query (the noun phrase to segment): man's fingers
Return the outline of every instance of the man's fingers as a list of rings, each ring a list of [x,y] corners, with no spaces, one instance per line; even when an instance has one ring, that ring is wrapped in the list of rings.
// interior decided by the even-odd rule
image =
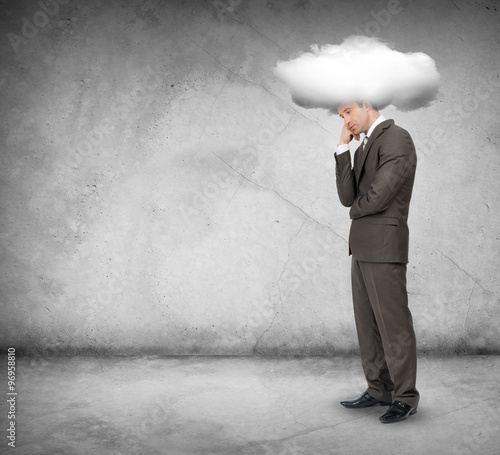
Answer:
[[[344,124],[341,134],[340,144],[345,144],[349,143],[352,139],[353,137],[352,132],[348,129],[346,125]]]

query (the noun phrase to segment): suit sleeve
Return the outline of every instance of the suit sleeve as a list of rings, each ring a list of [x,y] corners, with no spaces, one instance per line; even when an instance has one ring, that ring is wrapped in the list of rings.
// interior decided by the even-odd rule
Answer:
[[[397,194],[405,180],[414,173],[416,165],[416,154],[414,145],[409,133],[402,129],[398,129],[390,139],[383,141],[379,149],[379,163],[376,171],[375,178],[370,188],[366,194],[356,198],[353,202],[350,211],[350,218],[355,219],[381,212],[387,209]]]
[[[357,191],[356,189],[355,178],[351,163],[351,155],[349,151],[339,154],[335,154],[336,166],[336,184],[340,202],[347,207],[351,207],[356,197]]]

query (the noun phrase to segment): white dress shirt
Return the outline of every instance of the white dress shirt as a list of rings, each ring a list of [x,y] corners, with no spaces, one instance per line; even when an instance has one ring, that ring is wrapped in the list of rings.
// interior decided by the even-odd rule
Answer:
[[[366,138],[370,138],[369,137],[377,125],[385,121],[384,115],[380,115],[373,123],[365,136]],[[340,144],[342,145],[338,145],[336,153],[338,155],[345,152],[349,151],[349,144]]]

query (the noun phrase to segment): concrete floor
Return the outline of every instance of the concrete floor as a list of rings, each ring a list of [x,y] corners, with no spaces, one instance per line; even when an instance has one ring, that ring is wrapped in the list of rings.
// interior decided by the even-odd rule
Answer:
[[[31,455],[117,454],[269,454],[284,455],[307,454],[500,454],[500,430],[499,357],[487,356],[442,358],[426,357],[420,359],[418,385],[422,398],[417,414],[398,424],[384,425],[377,420],[386,408],[376,407],[360,410],[348,410],[339,405],[340,400],[356,397],[364,388],[359,360],[354,357],[343,358],[167,357],[127,357],[21,358],[17,359],[17,449],[9,449],[3,436],[0,452]],[[0,391],[6,396],[6,373],[2,371]],[[6,425],[6,413],[3,407],[0,424]]]

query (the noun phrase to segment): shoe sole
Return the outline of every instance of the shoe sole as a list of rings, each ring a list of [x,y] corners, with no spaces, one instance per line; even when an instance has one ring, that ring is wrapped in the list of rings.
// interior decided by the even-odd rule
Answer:
[[[382,423],[386,424],[395,423],[406,420],[410,415],[413,415],[417,413],[417,409],[413,409],[408,415],[398,419],[388,421],[379,419]]]
[[[360,409],[375,406],[379,405],[382,406],[389,406],[393,403],[382,402],[378,402],[380,403],[375,403],[367,405],[361,406],[352,406],[341,403],[340,404],[345,407],[351,409]]]

